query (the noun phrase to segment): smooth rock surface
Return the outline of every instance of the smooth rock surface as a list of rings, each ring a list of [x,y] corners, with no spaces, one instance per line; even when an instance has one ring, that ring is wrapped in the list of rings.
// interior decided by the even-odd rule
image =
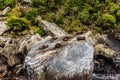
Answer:
[[[8,28],[5,22],[1,21],[0,22],[0,35],[2,35],[6,30],[7,32]]]
[[[54,23],[51,23],[47,21],[41,20],[41,23],[39,25],[46,33],[47,34],[51,35],[52,34],[54,36],[63,36],[67,34],[64,30],[59,27]]]
[[[10,7],[6,7],[0,14],[1,15],[3,16],[7,14],[11,9]]]
[[[23,0],[24,3],[32,3],[31,0]]]
[[[28,80],[88,80],[92,79],[93,65],[93,59],[94,49],[92,44],[91,41],[90,37],[85,37],[84,39],[86,40],[83,40],[83,38],[85,35],[84,36],[78,35],[66,35],[68,36],[57,37],[49,39],[49,38],[45,40],[40,42],[39,44],[34,46],[28,54],[25,59],[25,63],[24,63],[26,68],[28,72]]]

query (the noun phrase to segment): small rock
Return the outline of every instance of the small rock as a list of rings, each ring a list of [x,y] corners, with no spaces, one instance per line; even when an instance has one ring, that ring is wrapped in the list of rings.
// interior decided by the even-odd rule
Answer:
[[[87,39],[84,37],[77,37],[77,39],[78,41]]]
[[[20,61],[17,56],[18,50],[18,49],[17,45],[14,45],[10,44],[6,46],[5,46],[3,50],[3,53],[0,53],[2,55],[6,58],[7,58],[7,61],[8,65],[12,67],[13,66],[19,63],[20,63]]]
[[[47,21],[41,20],[41,22],[39,24],[40,27],[44,30],[46,34],[54,36],[62,36],[68,34],[66,32],[54,23],[51,23]]]
[[[0,14],[1,15],[3,16],[7,14],[11,9],[10,7],[6,7]]]
[[[0,17],[0,21],[3,21],[7,19],[7,17]]]
[[[6,30],[7,32],[8,28],[5,22],[1,21],[0,22],[0,35],[2,35]]]
[[[95,46],[95,55],[102,55],[106,57],[112,57],[116,52],[108,47],[102,44],[99,44]]]
[[[25,76],[20,76],[18,77],[14,77],[13,80],[27,80]]]
[[[23,0],[23,2],[28,3],[32,3],[31,0]]]
[[[68,41],[69,37],[67,36],[66,35],[63,39],[63,41]]]

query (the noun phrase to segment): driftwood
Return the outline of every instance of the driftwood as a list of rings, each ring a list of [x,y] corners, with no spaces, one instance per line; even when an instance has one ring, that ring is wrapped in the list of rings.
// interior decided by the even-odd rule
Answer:
[[[28,76],[28,80],[90,80],[92,79],[93,65],[93,57],[94,49],[90,39],[87,35],[87,37],[84,35],[66,35],[68,36],[64,36],[47,39],[42,41],[33,47],[26,57],[25,60],[25,64],[24,62],[25,67],[27,70]]]

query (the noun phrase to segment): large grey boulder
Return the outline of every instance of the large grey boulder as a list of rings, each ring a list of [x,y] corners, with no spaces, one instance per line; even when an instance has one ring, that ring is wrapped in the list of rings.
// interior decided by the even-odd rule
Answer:
[[[10,28],[7,27],[7,26],[5,22],[1,21],[0,22],[0,35],[1,35]]]
[[[68,35],[59,37],[49,38],[46,39],[42,41],[33,47],[26,57],[25,59],[25,63],[24,63],[26,70],[27,68],[28,76],[28,80],[90,80],[92,79],[93,65],[93,58],[94,50],[93,46],[91,42],[91,38],[85,35],[88,35],[86,34],[84,35]]]
[[[51,23],[47,21],[41,20],[41,21],[39,25],[46,33],[54,36],[62,36],[68,34],[66,32],[54,23]]]

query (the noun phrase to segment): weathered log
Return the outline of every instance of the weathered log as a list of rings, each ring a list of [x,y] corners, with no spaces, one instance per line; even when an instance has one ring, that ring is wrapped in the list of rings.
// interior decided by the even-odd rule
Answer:
[[[24,62],[25,67],[27,70],[28,76],[28,80],[90,80],[92,79],[93,65],[93,59],[94,49],[92,44],[91,41],[90,37],[86,37],[85,35],[85,40],[77,40],[78,36],[79,38],[82,37],[83,39],[83,36],[79,35],[66,35],[70,38],[67,41],[63,39],[66,37],[66,36],[61,37],[57,37],[51,41],[51,39],[47,39],[34,46],[28,54],[25,59],[25,64]],[[43,45],[48,47],[46,47],[41,49],[40,47],[43,46]]]

